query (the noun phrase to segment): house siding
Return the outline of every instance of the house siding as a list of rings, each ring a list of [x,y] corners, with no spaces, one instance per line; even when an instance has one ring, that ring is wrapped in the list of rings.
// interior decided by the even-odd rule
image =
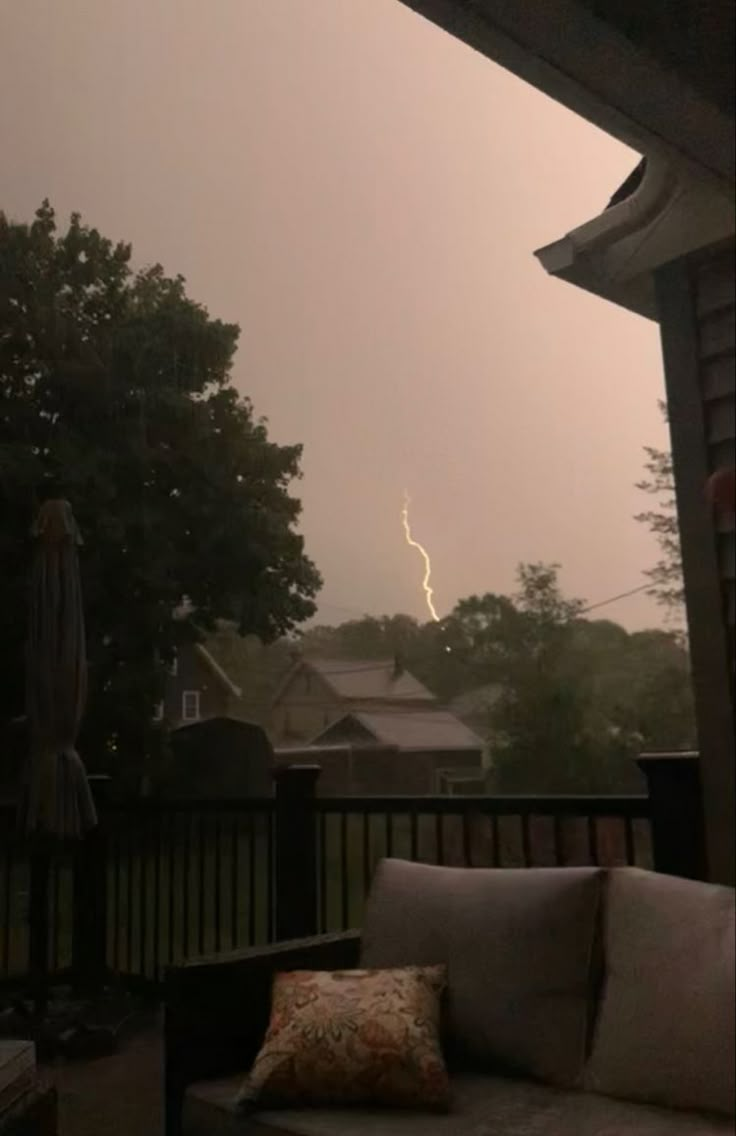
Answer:
[[[710,879],[731,885],[735,884],[734,857],[736,780],[733,726],[734,696],[734,520],[717,518],[704,499],[707,478],[715,469],[734,463],[734,244],[702,251],[697,258],[684,258],[659,269],[655,278],[661,332],[681,544],[698,733]]]
[[[200,720],[228,715],[230,697],[195,650],[190,645],[184,645],[178,651],[176,674],[169,675],[165,684],[164,703],[164,717],[173,727],[182,723],[182,699],[184,691],[197,691],[200,696]]]
[[[344,705],[316,673],[305,669],[297,671],[280,696],[273,708],[271,720],[272,737],[276,743],[301,742],[309,741],[342,715],[344,711]]]
[[[693,283],[697,316],[700,364],[699,383],[704,406],[704,417],[709,467],[711,471],[733,464],[736,439],[736,275],[734,267],[734,249],[731,245],[693,266]],[[732,681],[736,660],[735,644],[736,608],[736,540],[733,517],[716,519],[716,544],[724,614],[731,665],[730,676]]]

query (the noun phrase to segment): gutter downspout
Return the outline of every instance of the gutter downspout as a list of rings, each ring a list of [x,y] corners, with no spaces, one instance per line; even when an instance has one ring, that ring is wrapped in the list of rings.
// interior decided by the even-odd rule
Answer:
[[[630,196],[556,241],[535,251],[534,255],[549,274],[557,275],[571,268],[579,257],[612,245],[653,222],[669,205],[681,187],[670,163],[659,157],[649,157],[641,184]]]

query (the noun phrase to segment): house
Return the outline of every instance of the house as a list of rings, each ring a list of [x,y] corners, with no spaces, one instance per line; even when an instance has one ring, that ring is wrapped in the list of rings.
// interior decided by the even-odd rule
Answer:
[[[471,785],[477,790],[485,784],[482,740],[449,711],[431,707],[420,709],[404,709],[356,710],[344,715],[312,740],[313,747],[348,746],[351,751],[349,786],[344,792],[419,795],[469,790]]]
[[[645,159],[599,214],[537,252],[542,267],[554,276],[659,323],[662,341],[699,739],[699,768],[709,876],[713,881],[735,884],[736,755],[734,747],[735,567],[733,519],[720,520],[706,500],[704,488],[712,472],[733,465],[736,412],[734,353],[735,235],[734,183],[736,174],[734,40],[736,4],[687,0],[554,0],[508,4],[505,0],[402,0],[409,7],[636,150]]]
[[[171,729],[213,718],[239,717],[233,711],[239,704],[242,693],[203,643],[180,645],[166,677],[163,699],[157,710],[157,719],[166,722]]]
[[[277,745],[310,741],[334,722],[352,711],[409,710],[436,706],[436,698],[396,660],[327,659],[304,657],[296,660],[277,691],[273,701],[271,719],[272,736]]]

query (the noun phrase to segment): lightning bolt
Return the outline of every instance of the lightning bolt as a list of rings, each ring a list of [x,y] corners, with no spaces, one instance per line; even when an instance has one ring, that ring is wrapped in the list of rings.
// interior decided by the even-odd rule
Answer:
[[[441,621],[434,605],[433,598],[434,593],[430,583],[432,570],[430,558],[425,548],[413,538],[409,520],[409,508],[411,501],[409,494],[405,492],[401,518],[407,544],[420,553],[424,563],[424,575],[422,583],[422,587],[425,594],[426,603],[432,618],[436,623]]]

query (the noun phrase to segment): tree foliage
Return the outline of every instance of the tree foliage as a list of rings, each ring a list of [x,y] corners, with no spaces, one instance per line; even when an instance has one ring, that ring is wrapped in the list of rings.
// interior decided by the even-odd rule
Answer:
[[[3,717],[17,713],[22,703],[22,660],[30,521],[42,497],[59,492],[71,501],[84,538],[83,563],[91,686],[84,747],[89,764],[96,768],[113,748],[141,754],[151,746],[149,723],[162,686],[163,670],[177,643],[195,637],[224,617],[267,641],[283,635],[312,615],[320,579],[295,528],[301,505],[288,491],[299,474],[300,446],[277,446],[230,380],[239,329],[214,318],[187,295],[182,277],[167,277],[160,266],[133,270],[130,245],[114,244],[74,215],[65,231],[59,231],[53,209],[45,202],[30,225],[11,223],[0,214],[0,542]]]
[[[656,564],[645,573],[653,583],[649,593],[674,617],[680,616],[684,602],[684,590],[679,529],[676,506],[674,475],[671,452],[645,446],[645,477],[636,484],[637,488],[655,499],[654,507],[636,515],[635,519],[648,527],[656,539],[660,552],[660,557]],[[662,411],[666,417],[666,407],[660,403]]]

